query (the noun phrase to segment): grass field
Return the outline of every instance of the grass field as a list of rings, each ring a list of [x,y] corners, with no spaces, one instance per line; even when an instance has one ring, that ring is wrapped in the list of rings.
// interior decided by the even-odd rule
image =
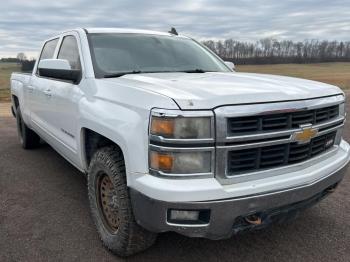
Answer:
[[[335,85],[340,87],[343,89],[350,89],[350,63],[320,63],[318,64],[288,64],[266,65],[243,65],[237,66],[237,71],[242,72],[249,72],[271,74],[283,75],[302,78],[323,82]]]
[[[20,65],[19,65],[16,63],[4,63],[0,62],[0,89],[8,89],[10,85],[10,76],[12,72],[16,71],[20,71]]]
[[[272,74],[283,75],[297,77],[319,81],[339,86],[343,89],[350,89],[350,63],[322,63],[318,64],[289,64],[267,65],[243,65],[237,66],[237,72],[248,72]],[[19,71],[20,69],[16,63],[0,63],[0,101],[4,101],[9,100],[9,96],[10,76],[13,71]]]
[[[10,85],[10,77],[12,72],[16,71],[20,71],[20,66],[16,63],[1,63],[0,61],[0,101],[9,101],[10,93],[9,89]]]

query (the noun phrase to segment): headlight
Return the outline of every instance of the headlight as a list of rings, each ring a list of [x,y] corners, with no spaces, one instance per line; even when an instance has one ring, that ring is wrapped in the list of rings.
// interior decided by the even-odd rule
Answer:
[[[151,174],[171,176],[175,177],[192,176],[213,176],[214,172],[214,116],[212,111],[188,111],[155,109],[151,114],[149,131],[150,135],[149,166]]]
[[[213,139],[213,116],[211,112],[207,113],[207,116],[197,116],[202,112],[178,112],[178,110],[173,110],[175,111],[169,113],[157,112],[152,112],[150,127],[150,133],[152,136],[156,136],[167,139]]]
[[[166,138],[181,139],[194,139],[211,138],[212,134],[211,133],[211,118],[207,117],[194,117],[188,118],[180,117],[176,118],[162,117],[153,116],[151,124],[151,134],[161,136]]]
[[[211,169],[212,155],[212,151],[196,152],[162,152],[150,150],[150,169],[157,172],[161,172],[163,175],[166,174],[184,175],[193,174],[209,174],[213,171]]]

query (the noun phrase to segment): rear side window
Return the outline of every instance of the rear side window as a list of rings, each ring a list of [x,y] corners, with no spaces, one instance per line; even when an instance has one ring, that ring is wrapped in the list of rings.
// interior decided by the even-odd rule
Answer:
[[[72,69],[80,70],[81,68],[79,52],[78,45],[76,40],[74,36],[65,36],[62,43],[58,56],[58,59],[63,59],[68,60]]]
[[[58,38],[47,42],[46,42],[42,50],[42,52],[39,61],[43,59],[52,59],[59,39]]]
[[[59,40],[59,38],[57,38],[52,40],[51,40],[45,43],[40,56],[39,61],[39,62],[44,59],[52,59],[57,45]],[[38,67],[36,70],[36,74],[38,75]]]

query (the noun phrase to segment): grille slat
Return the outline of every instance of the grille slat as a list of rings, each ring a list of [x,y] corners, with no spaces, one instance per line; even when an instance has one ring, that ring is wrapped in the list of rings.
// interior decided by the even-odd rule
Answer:
[[[233,131],[238,132],[246,132],[256,130],[256,126],[254,126],[250,125],[252,126],[246,126],[236,127],[232,128]]]
[[[306,148],[302,148],[293,150],[293,155],[296,154],[304,153],[309,151],[309,147],[304,147]]]
[[[322,153],[334,145],[334,143],[336,132],[331,133],[314,138],[308,144],[299,144],[295,142],[279,145],[266,146],[258,148],[254,148],[231,151],[228,154],[228,174],[233,175],[248,172],[257,171],[265,168],[269,168],[298,163],[302,162]]]
[[[262,155],[261,157],[262,159],[266,159],[278,157],[283,157],[284,155],[284,149],[282,153],[278,153],[266,155]]]
[[[235,165],[235,169],[238,170],[236,169],[248,168],[256,166],[253,164],[255,163],[251,163],[247,164],[239,164]]]
[[[316,155],[317,154],[318,154],[323,151],[323,147],[320,148],[316,150],[313,149],[311,153],[312,156]]]
[[[230,136],[235,135],[251,134],[258,133],[262,131],[267,131],[286,130],[292,128],[299,128],[300,125],[305,124],[317,124],[334,119],[339,115],[339,106],[337,105],[312,110],[308,110],[300,112],[279,113],[266,115],[249,116],[245,117],[228,118],[227,132]]]
[[[275,160],[265,161],[262,163],[261,164],[262,167],[274,165],[283,164],[283,159],[277,159]]]
[[[265,122],[264,127],[265,131],[267,129],[273,129],[278,127],[283,128],[283,127],[287,127],[287,124],[285,123],[272,123],[266,124]]]
[[[289,158],[289,163],[290,163],[294,162],[293,163],[299,160],[304,160],[308,158],[308,152],[307,154],[303,154],[298,156],[294,156]]]

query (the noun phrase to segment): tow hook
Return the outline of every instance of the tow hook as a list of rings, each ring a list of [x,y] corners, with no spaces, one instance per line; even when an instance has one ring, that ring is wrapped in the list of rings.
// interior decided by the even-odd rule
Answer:
[[[252,215],[247,216],[243,219],[245,219],[245,221],[253,225],[260,225],[262,224],[262,220],[261,217],[257,216],[259,215],[254,214]]]
[[[335,191],[337,187],[337,183],[336,185],[334,185],[326,189],[327,194],[328,193],[332,193],[335,192]]]
[[[329,193],[331,193],[335,192],[335,188],[331,188],[327,189],[328,194]]]

